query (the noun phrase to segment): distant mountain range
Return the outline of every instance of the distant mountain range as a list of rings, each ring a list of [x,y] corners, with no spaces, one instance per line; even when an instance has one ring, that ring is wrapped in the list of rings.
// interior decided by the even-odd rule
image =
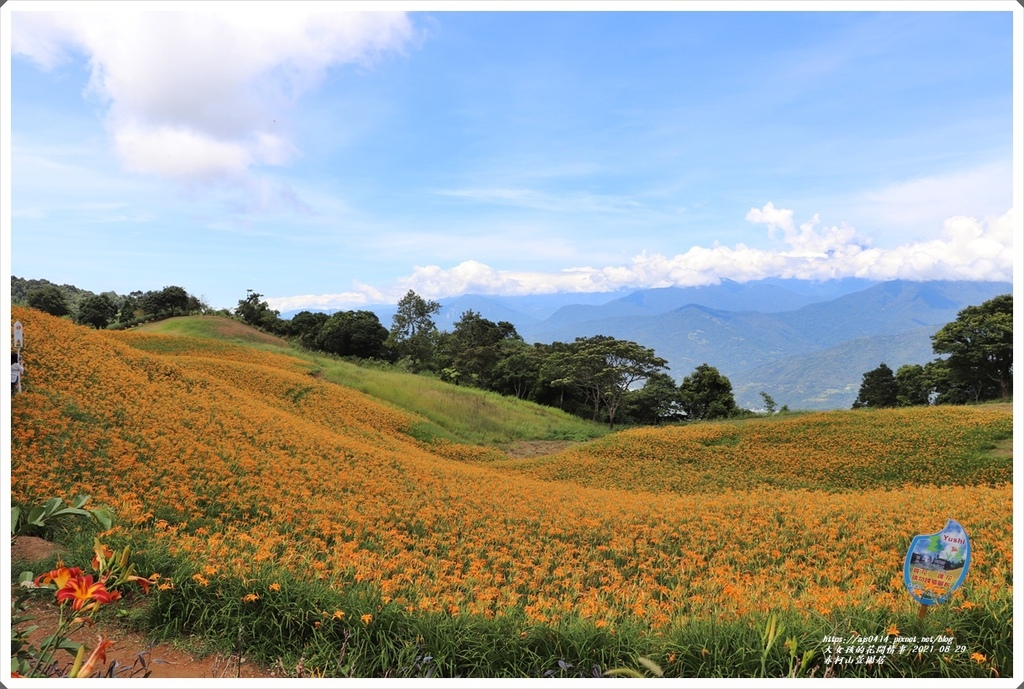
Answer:
[[[577,337],[601,334],[638,342],[669,361],[670,373],[679,381],[704,362],[714,366],[731,380],[738,405],[749,409],[762,406],[761,390],[769,394],[779,404],[794,409],[850,408],[858,393],[863,374],[884,362],[894,370],[904,364],[922,364],[935,358],[930,337],[942,326],[955,319],[961,309],[1013,291],[1011,283],[954,281],[913,282],[897,280],[878,283],[853,278],[822,282],[772,279],[742,283],[725,280],[717,286],[651,289],[605,294],[562,294],[509,297],[467,295],[441,301],[442,309],[435,319],[440,329],[449,330],[465,311],[472,310],[493,321],[510,321],[527,342],[569,342]],[[369,307],[389,327],[395,306]]]

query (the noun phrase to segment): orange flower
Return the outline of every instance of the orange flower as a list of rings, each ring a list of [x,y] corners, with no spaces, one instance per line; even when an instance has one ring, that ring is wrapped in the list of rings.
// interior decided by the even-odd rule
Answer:
[[[335,619],[341,619],[343,618],[345,614],[343,611],[339,610],[335,610],[332,616]]]
[[[74,676],[77,677],[87,677],[92,673],[97,661],[101,665],[106,664],[106,651],[113,643],[112,641],[103,639],[101,636],[98,644],[90,656]]]
[[[155,584],[157,580],[154,578],[147,578],[135,575],[131,575],[126,578],[126,581],[130,582],[135,581],[142,589],[145,594],[149,594],[150,585]],[[154,575],[158,577],[160,575]]]
[[[269,590],[277,592],[278,590],[279,592],[281,588],[280,584],[275,582],[276,583],[272,583],[268,586]]]
[[[986,656],[978,652],[975,652],[971,654],[970,658],[979,664],[984,662],[987,660]]]
[[[94,549],[94,556],[91,563],[93,570],[99,572],[106,563],[114,554],[111,548],[105,545],[100,544],[97,542]]]
[[[78,576],[82,574],[81,570],[77,567],[68,568],[59,563],[57,568],[35,578],[35,583],[38,587],[40,584],[47,585],[52,582],[56,584],[56,589],[62,589],[71,578]]]
[[[366,625],[367,625],[371,622],[373,618],[373,614],[363,614],[360,619]]]
[[[258,594],[254,593],[250,593],[245,596],[242,599],[244,603],[249,603],[254,602],[260,598]]]
[[[891,623],[886,632],[886,636],[897,636],[901,633],[895,623]]]
[[[103,581],[93,582],[93,575],[83,575],[79,574],[66,581],[65,585],[56,594],[57,601],[62,604],[67,600],[73,600],[73,609],[77,611],[82,609],[89,601],[95,601],[92,605],[93,610],[98,609],[99,605],[111,603],[119,599],[121,595],[117,592],[111,592],[107,590]]]

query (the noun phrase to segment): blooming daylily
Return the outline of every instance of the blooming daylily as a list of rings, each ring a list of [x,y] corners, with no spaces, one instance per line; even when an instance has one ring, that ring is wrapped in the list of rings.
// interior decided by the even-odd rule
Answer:
[[[135,575],[131,575],[126,578],[126,581],[130,582],[134,581],[142,588],[145,594],[148,594],[150,589],[150,585],[156,584],[157,580],[156,578],[147,578]]]
[[[100,637],[98,645],[93,651],[90,656],[81,667],[73,676],[76,677],[87,677],[92,673],[97,662],[102,665],[106,663],[106,650],[111,646],[113,642]]]
[[[94,557],[91,563],[94,570],[98,572],[102,569],[114,554],[111,548],[102,544],[97,540],[94,547]]]
[[[114,602],[120,598],[119,592],[108,591],[103,581],[93,582],[93,576],[79,574],[70,579],[66,583],[56,594],[57,601],[62,604],[67,600],[73,600],[73,610],[79,611],[90,601],[96,601],[91,608],[95,610],[99,605]]]
[[[52,582],[56,584],[57,589],[62,589],[71,578],[82,575],[81,569],[77,567],[67,568],[58,561],[58,567],[35,578],[35,583],[37,586],[41,585],[47,585]]]

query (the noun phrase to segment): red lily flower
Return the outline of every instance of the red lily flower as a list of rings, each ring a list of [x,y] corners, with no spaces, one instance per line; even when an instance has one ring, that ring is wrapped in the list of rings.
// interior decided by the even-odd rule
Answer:
[[[97,603],[93,609],[99,605],[113,602],[120,598],[119,592],[108,592],[103,581],[93,582],[93,575],[83,575],[79,574],[67,581],[65,585],[56,593],[57,601],[62,604],[67,600],[73,600],[73,610],[81,610],[86,603],[93,600]]]

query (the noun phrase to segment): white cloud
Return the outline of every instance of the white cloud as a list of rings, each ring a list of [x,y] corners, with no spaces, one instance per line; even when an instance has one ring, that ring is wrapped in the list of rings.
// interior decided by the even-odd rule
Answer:
[[[751,222],[768,225],[769,235],[782,231],[781,247],[773,250],[755,249],[739,243],[735,246],[691,247],[687,252],[671,257],[643,252],[626,264],[601,267],[576,267],[552,272],[499,270],[478,261],[465,261],[453,267],[419,266],[409,275],[379,289],[357,284],[355,291],[340,294],[266,299],[274,309],[313,308],[349,308],[359,304],[394,303],[410,288],[425,298],[435,299],[469,293],[497,294],[506,296],[563,292],[608,292],[626,288],[710,285],[726,278],[740,282],[775,277],[820,280],[852,276],[873,279],[1013,281],[1013,228],[1020,224],[1020,215],[1011,209],[999,217],[979,219],[960,215],[945,220],[939,239],[904,244],[891,249],[874,248],[871,241],[849,226],[821,226],[819,216],[797,226],[791,209],[778,209],[770,202],[759,209],[753,207],[746,217]]]
[[[88,54],[92,73],[87,90],[107,106],[106,118],[117,154],[128,169],[183,180],[240,175],[255,165],[283,165],[296,154],[285,127],[291,105],[303,94],[316,86],[330,67],[347,64],[370,64],[382,54],[403,50],[413,38],[413,28],[406,14],[387,12],[308,12],[309,6],[270,4],[249,6],[243,14],[230,4],[210,4],[210,10],[190,3],[188,11],[143,12],[119,9],[115,12],[12,12],[12,51],[49,70],[65,61],[73,49]]]
[[[936,228],[948,218],[959,215],[982,217],[999,214],[1012,204],[1013,176],[1012,166],[1007,162],[995,163],[947,174],[926,176],[868,191],[854,198],[848,207],[836,206],[846,217],[857,217],[860,225],[885,232],[885,236],[878,237],[880,243],[885,240],[890,245],[934,236]]]

